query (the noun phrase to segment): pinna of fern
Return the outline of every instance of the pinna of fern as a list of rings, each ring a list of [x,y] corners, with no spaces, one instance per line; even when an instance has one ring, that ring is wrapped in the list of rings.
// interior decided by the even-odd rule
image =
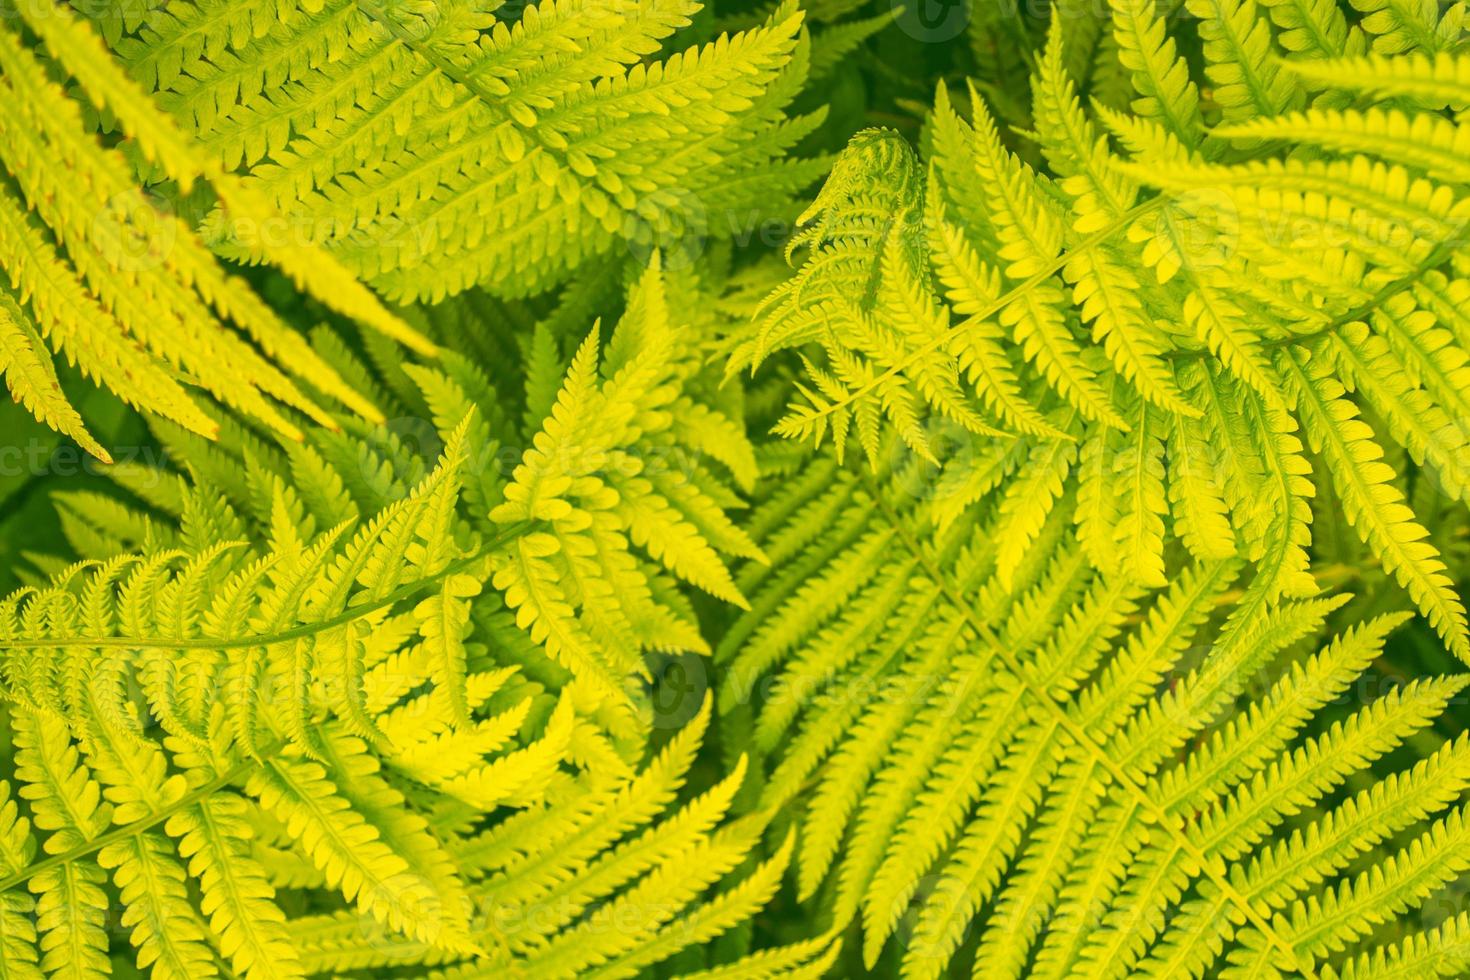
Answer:
[[[51,360],[51,350],[130,404],[208,436],[216,430],[191,387],[294,438],[301,438],[300,419],[333,426],[322,398],[374,420],[379,411],[312,352],[299,333],[211,253],[194,229],[138,181],[130,156],[118,145],[100,140],[88,118],[104,112],[128,140],[125,145],[152,162],[182,190],[208,184],[231,215],[266,226],[280,216],[267,201],[217,164],[125,74],[84,19],[48,0],[5,0],[0,37],[0,347],[0,369],[13,396],[44,422],[103,460],[109,459],[61,390]],[[275,242],[261,254],[326,306],[427,353],[433,348],[332,257],[307,242]]]
[[[1238,558],[1181,568],[1162,592],[1093,567],[1074,529],[1075,496],[1058,499],[1006,583],[997,576],[1015,509],[1004,493],[991,493],[936,530],[930,510],[952,487],[928,482],[918,459],[862,475],[819,457],[786,475],[755,510],[751,526],[774,564],[737,575],[753,604],[716,651],[724,670],[719,709],[753,754],[759,811],[787,812],[799,831],[794,864],[800,897],[818,911],[817,926],[849,936],[843,971],[914,977],[970,974],[987,977],[1460,977],[1470,965],[1466,913],[1436,916],[1437,899],[1467,871],[1465,791],[1470,784],[1470,740],[1441,734],[1441,716],[1461,699],[1466,677],[1427,675],[1399,685],[1374,674],[1375,662],[1405,613],[1388,614],[1334,630],[1345,595],[1268,602],[1264,579],[1242,580]]]
[[[967,448],[974,495],[1003,484],[1025,516],[997,570],[1005,582],[1057,496],[1074,490],[1076,533],[1093,564],[1153,588],[1164,585],[1171,540],[1199,562],[1248,558],[1272,599],[1310,597],[1313,487],[1324,477],[1354,529],[1462,660],[1470,660],[1465,611],[1436,546],[1406,500],[1418,492],[1385,462],[1385,439],[1413,459],[1413,479],[1460,503],[1470,494],[1467,219],[1464,121],[1453,110],[1470,102],[1463,53],[1360,54],[1393,36],[1386,13],[1349,28],[1332,4],[1314,4],[1309,25],[1321,35],[1312,59],[1281,59],[1270,22],[1285,4],[1186,3],[1199,18],[1206,79],[1194,79],[1152,3],[1112,3],[1112,29],[1136,89],[1132,113],[1082,105],[1067,71],[1063,20],[1056,20],[1032,81],[1033,128],[1017,136],[1036,145],[1042,171],[1018,158],[978,93],[969,92],[967,121],[941,84],[925,136],[924,163],[893,133],[873,130],[856,136],[807,215],[793,249],[809,246],[804,265],[775,293],[733,353],[731,371],[753,366],[785,347],[812,351],[807,382],[777,431],[794,438],[832,438],[840,454],[851,434],[873,458],[886,431],[896,431],[914,454],[942,465],[936,438]],[[1281,40],[1294,53],[1306,42],[1288,30]]]

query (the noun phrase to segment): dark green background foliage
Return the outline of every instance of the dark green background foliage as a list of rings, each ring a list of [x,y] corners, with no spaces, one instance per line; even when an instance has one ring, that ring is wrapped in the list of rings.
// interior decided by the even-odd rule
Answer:
[[[784,0],[0,0],[0,371],[14,400],[0,411],[0,969],[4,977],[850,977],[1418,977],[1470,975],[1470,736],[1464,731],[1470,520],[1470,8],[1448,0]]]

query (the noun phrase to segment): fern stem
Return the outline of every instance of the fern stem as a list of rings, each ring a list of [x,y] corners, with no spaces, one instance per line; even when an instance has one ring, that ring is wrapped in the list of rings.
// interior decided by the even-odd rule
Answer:
[[[1333,319],[1317,329],[1261,345],[1269,349],[1289,346],[1308,341],[1335,331],[1352,322],[1363,319],[1379,308],[1384,302],[1420,282],[1426,274],[1450,259],[1463,243],[1463,237],[1470,228],[1470,222],[1460,222],[1451,238],[1440,241],[1431,252],[1410,273],[1385,285],[1371,298],[1359,306]]]
[[[1104,766],[1118,783],[1126,788],[1135,801],[1175,838],[1175,845],[1187,853],[1227,899],[1274,945],[1283,952],[1293,971],[1313,980],[1319,975],[1310,964],[1303,964],[1290,944],[1279,935],[1268,918],[1260,914],[1232,883],[1227,875],[1182,831],[1182,824],[1148,795],[1132,774],[1120,766],[1064,708],[1061,704],[1036,682],[949,580],[949,576],[934,562],[884,499],[869,475],[865,478],[876,507],[883,512],[899,538],[972,625],[978,636],[1006,666],[1034,698],[1051,712],[1073,740],[1091,754],[1095,763]]]
[[[1425,275],[1451,258],[1463,241],[1463,237],[1470,229],[1470,222],[1462,222],[1451,237],[1439,242],[1424,259],[1407,274],[1384,285],[1368,300],[1314,329],[1262,342],[1261,349],[1271,351],[1302,344],[1330,334],[1353,322],[1363,320],[1381,307],[1383,303],[1423,280]],[[1180,361],[1201,359],[1211,354],[1207,349],[1169,351],[1164,356]]]
[[[0,642],[0,650],[28,650],[78,646],[103,648],[198,649],[218,650],[268,646],[315,635],[352,622],[378,609],[390,606],[442,581],[449,576],[466,570],[493,554],[499,547],[528,532],[531,526],[527,521],[504,526],[486,545],[475,553],[452,562],[433,575],[407,583],[373,602],[355,606],[333,617],[273,633],[241,638],[170,638],[111,636],[107,637],[55,636],[44,639],[24,638]]]
[[[1169,200],[1163,194],[1141,203],[1114,218],[1108,225],[1079,242],[1074,248],[1064,249],[1058,257],[1041,268],[1032,276],[1001,295],[994,301],[894,362],[891,367],[845,397],[833,400],[830,404],[803,417],[805,421],[824,417],[860,399],[935,351],[946,347],[951,341],[970,329],[973,323],[993,317],[1013,302],[1059,273],[1078,255],[1097,247],[1128,227],[1134,220],[1159,208]]]
[[[0,895],[49,869],[66,865],[97,852],[109,845],[144,832],[161,823],[173,815],[194,805],[241,778],[254,766],[260,764],[254,759],[245,759],[225,773],[203,784],[144,819],[113,829],[69,850],[47,857],[0,881]],[[285,741],[275,741],[262,747],[260,755],[270,756],[284,747]]]
[[[438,73],[453,82],[466,88],[481,102],[493,109],[499,110],[503,104],[476,82],[474,71],[463,71],[437,54],[429,47],[416,38],[385,10],[369,0],[359,0],[357,7],[364,17],[381,25],[397,42],[422,59]]]

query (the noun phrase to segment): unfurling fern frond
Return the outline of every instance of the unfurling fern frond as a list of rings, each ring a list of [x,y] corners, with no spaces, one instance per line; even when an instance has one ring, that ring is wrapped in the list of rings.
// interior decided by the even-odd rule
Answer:
[[[1201,976],[1459,976],[1467,965],[1464,915],[1420,929],[1411,914],[1465,872],[1470,741],[1435,734],[1436,719],[1460,699],[1464,676],[1428,676],[1375,688],[1374,662],[1404,614],[1382,615],[1323,640],[1324,624],[1346,597],[1317,597],[1271,604],[1260,578],[1232,597],[1242,566],[1234,560],[1193,563],[1156,592],[1116,573],[1096,573],[1074,531],[1071,502],[1050,506],[1023,558],[1003,581],[1009,494],[995,490],[938,532],[926,512],[959,484],[926,482],[917,462],[863,478],[818,459],[793,475],[763,505],[763,545],[777,566],[739,575],[753,603],[719,652],[727,667],[721,708],[733,718],[746,711],[761,768],[761,805],[795,811],[797,883],[836,931],[856,922],[865,968],[879,975],[933,977],[971,971],[984,977]]]
[[[985,480],[1013,487],[1018,501],[1050,500],[1075,488],[1078,537],[1095,565],[1155,588],[1164,583],[1175,539],[1198,561],[1240,556],[1252,562],[1270,599],[1310,596],[1314,481],[1323,473],[1357,532],[1460,658],[1470,661],[1470,631],[1441,553],[1408,502],[1413,489],[1379,460],[1397,443],[1416,463],[1415,481],[1463,503],[1470,483],[1465,366],[1470,357],[1465,233],[1470,217],[1463,120],[1437,110],[1463,104],[1463,60],[1413,32],[1415,4],[1383,4],[1361,24],[1378,39],[1418,37],[1411,55],[1352,61],[1283,60],[1272,49],[1275,18],[1290,50],[1343,59],[1363,50],[1329,5],[1243,3],[1194,3],[1214,105],[1207,105],[1150,3],[1114,3],[1111,27],[1135,86],[1134,115],[1078,102],[1059,16],[1034,73],[1029,141],[1047,166],[1029,165],[972,89],[967,122],[941,85],[929,127],[927,167],[895,133],[872,130],[853,139],[808,215],[797,245],[810,247],[796,275],[776,291],[734,350],[731,370],[754,366],[784,348],[809,349],[808,380],[777,432],[818,442],[830,433],[839,454],[853,431],[871,460],[889,431],[938,466],[937,437],[997,461]],[[1353,91],[1378,95],[1380,103],[1353,105]]]

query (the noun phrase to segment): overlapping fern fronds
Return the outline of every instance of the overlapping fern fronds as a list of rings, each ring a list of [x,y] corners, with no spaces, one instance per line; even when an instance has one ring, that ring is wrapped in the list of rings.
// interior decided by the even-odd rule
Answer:
[[[333,425],[333,402],[378,421],[381,412],[318,357],[297,330],[310,308],[283,315],[219,258],[272,263],[311,298],[427,354],[433,348],[359,280],[360,276],[395,299],[436,298],[482,283],[524,297],[557,285],[590,260],[612,253],[644,258],[657,246],[738,234],[784,206],[826,163],[786,155],[821,120],[821,112],[788,118],[784,109],[807,80],[811,48],[798,10],[783,6],[760,26],[681,52],[672,40],[700,8],[695,2],[533,6],[512,23],[496,17],[497,3],[196,3],[82,6],[95,22],[54,0],[6,0],[0,47],[0,161],[0,264],[9,288],[0,295],[0,365],[12,394],[44,422],[109,460],[59,387],[48,347],[128,403],[209,436],[215,429],[191,388],[298,439],[304,424]],[[829,60],[863,39],[884,21],[850,25],[820,49]]]
[[[921,159],[892,132],[860,133],[836,165],[793,247],[811,246],[806,260],[735,349],[731,370],[753,366],[784,347],[821,351],[779,432],[809,441],[831,436],[839,454],[851,437],[873,458],[887,430],[947,473],[971,463],[970,496],[1004,484],[1017,511],[1015,543],[999,561],[1006,582],[1056,497],[1075,488],[1077,535],[1096,568],[1157,588],[1180,560],[1174,542],[1195,562],[1248,558],[1271,599],[1310,597],[1313,488],[1325,483],[1353,527],[1459,657],[1470,660],[1465,610],[1428,531],[1406,501],[1417,492],[1384,457],[1398,446],[1415,462],[1414,479],[1461,503],[1470,489],[1466,394],[1470,344],[1465,137],[1466,59],[1435,39],[1455,35],[1462,12],[1384,4],[1354,25],[1332,4],[1185,3],[1198,22],[1206,77],[1194,79],[1162,16],[1169,4],[1112,3],[1111,32],[1136,92],[1131,113],[1082,103],[1068,69],[1065,18],[1057,16],[1032,78],[1031,129],[1016,134],[1043,169],[1022,162],[979,93],[969,92],[967,121],[941,84]]]
[[[630,681],[645,673],[645,652],[708,652],[680,581],[737,605],[745,602],[724,566],[727,555],[761,560],[761,553],[725,513],[753,477],[754,455],[724,406],[711,402],[696,353],[700,327],[670,315],[668,288],[683,302],[699,284],[688,276],[665,278],[656,258],[628,292],[627,308],[599,358],[598,334],[573,339],[556,335],[557,312],[539,326],[508,368],[522,392],[497,383],[463,357],[447,353],[430,366],[385,361],[381,370],[366,365],[331,332],[314,337],[320,353],[397,415],[388,425],[372,426],[343,417],[341,431],[315,430],[303,445],[285,439],[274,445],[232,425],[225,449],[165,422],[156,426],[175,471],[129,464],[113,468],[113,477],[139,499],[137,507],[91,493],[58,495],[73,553],[96,561],[148,545],[198,552],[224,541],[260,541],[306,552],[313,566],[291,608],[270,612],[297,624],[333,618],[416,585],[426,640],[444,650],[448,697],[464,718],[462,631],[472,605],[504,651],[543,650],[538,675],[578,679],[611,712]],[[366,594],[352,578],[386,559],[369,555],[375,541],[390,555],[406,550],[413,567]],[[264,600],[250,594],[263,570],[240,582],[243,623]],[[245,550],[225,562],[234,571],[265,555]],[[470,302],[461,302],[459,330],[478,320]],[[425,473],[425,453],[443,455],[435,472]],[[314,573],[341,579],[334,585],[312,586]],[[433,533],[431,556],[413,542]],[[313,604],[313,588],[331,597],[324,607]]]
[[[670,815],[710,717],[707,707],[651,759],[647,709],[635,710],[644,651],[705,649],[675,576],[740,602],[714,546],[746,541],[739,555],[760,556],[721,513],[727,492],[692,458],[686,471],[653,464],[719,430],[719,412],[693,403],[692,362],[676,343],[657,259],[636,285],[599,363],[596,336],[578,348],[559,390],[541,387],[561,372],[554,337],[532,344],[548,364],[531,372],[526,421],[506,419],[492,384],[461,359],[401,368],[402,396],[425,403],[445,447],[433,472],[414,480],[417,456],[385,430],[323,432],[315,443],[274,449],[232,432],[242,457],[230,461],[188,431],[174,429],[176,453],[197,463],[191,479],[125,469],[118,478],[148,500],[153,516],[86,497],[71,500],[73,542],[96,556],[0,604],[0,675],[16,739],[15,793],[27,808],[5,804],[6,968],[99,975],[107,966],[103,887],[113,882],[139,963],[171,977],[294,975],[375,967],[440,966],[447,975],[628,976],[729,931],[759,909],[778,887],[790,843],[753,868],[745,860],[762,846],[765,818],[727,819],[744,765]],[[823,939],[763,952],[734,971],[817,973],[836,951]],[[339,900],[288,916],[276,892],[303,887],[341,893]],[[323,335],[322,353],[362,382],[378,376]],[[523,432],[535,438],[508,475],[495,467],[499,446]]]
[[[1442,977],[1470,975],[1469,747],[1462,712],[1470,633],[1458,583],[1470,575],[1469,5],[1408,0],[1128,0],[930,5],[663,0],[175,0],[130,5],[0,0],[0,366],[23,409],[97,455],[136,442],[136,457],[61,483],[62,467],[0,445],[0,534],[36,519],[0,556],[26,587],[0,601],[0,974],[19,977],[700,977]],[[123,398],[84,427],[53,353]],[[784,257],[770,234],[806,208]]]
[[[369,665],[361,680],[379,714],[377,735],[365,740],[336,720],[316,725],[309,754],[282,737],[250,753],[233,742],[229,704],[202,697],[199,715],[169,716],[165,705],[127,699],[127,685],[147,676],[116,657],[65,693],[66,718],[42,708],[12,711],[17,785],[0,783],[4,965],[11,975],[105,976],[109,971],[107,883],[120,893],[123,927],[140,963],[162,977],[286,977],[379,967],[439,966],[446,976],[627,976],[725,933],[761,907],[779,884],[790,841],[748,874],[736,871],[761,840],[761,821],[725,819],[743,769],[670,813],[709,716],[703,712],[639,772],[580,761],[570,691],[548,705],[548,693],[505,669],[477,672],[471,679],[478,719],[460,728],[445,697],[413,693],[434,676],[417,647],[394,652],[369,637]],[[764,952],[749,964],[762,976],[767,965],[817,975],[833,952],[817,941]],[[280,892],[305,888],[330,896],[306,916],[288,914]],[[142,736],[156,725],[163,739]],[[203,694],[196,681],[184,694]]]
[[[482,282],[505,294],[528,295],[555,284],[584,261],[630,242],[645,247],[666,237],[732,233],[717,220],[728,211],[767,205],[815,179],[821,164],[784,157],[820,117],[787,118],[783,109],[803,85],[809,58],[799,9],[783,5],[762,26],[651,60],[701,7],[691,0],[615,3],[540,3],[502,20],[499,0],[291,3],[202,1],[161,5],[135,21],[111,21],[108,38],[129,69],[202,142],[219,167],[245,171],[243,183],[286,214],[288,234],[323,246],[394,299],[439,298]],[[229,256],[257,259],[273,229],[212,217],[207,232]]]
[[[820,910],[822,927],[840,931],[857,922],[863,968],[880,975],[992,977],[1253,976],[1451,976],[1470,966],[1466,914],[1434,918],[1437,897],[1467,869],[1465,792],[1470,773],[1470,742],[1436,733],[1437,719],[1462,702],[1464,675],[1424,676],[1401,685],[1374,673],[1374,661],[1405,613],[1380,616],[1325,638],[1324,623],[1346,596],[1268,603],[1261,577],[1234,594],[1243,566],[1238,559],[1196,563],[1180,571],[1162,592],[1093,567],[1074,529],[1074,495],[1056,499],[1007,579],[1000,577],[1017,515],[1011,497],[994,492],[937,531],[928,512],[954,488],[930,483],[914,462],[877,477],[858,476],[818,458],[785,478],[753,520],[774,567],[741,574],[753,608],[725,637],[721,709],[734,720],[745,714],[748,742],[763,760],[759,806],[789,809],[799,830],[795,864],[801,896]]]

